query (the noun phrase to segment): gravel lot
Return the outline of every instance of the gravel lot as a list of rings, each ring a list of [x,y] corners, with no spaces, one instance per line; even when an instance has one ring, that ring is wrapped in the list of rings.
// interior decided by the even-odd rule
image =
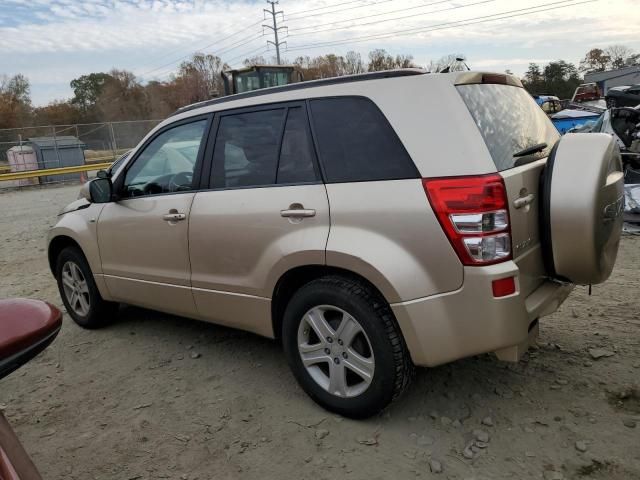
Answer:
[[[488,354],[434,369],[420,371],[407,394],[379,417],[358,422],[340,418],[317,407],[294,382],[279,346],[272,341],[234,330],[130,307],[123,308],[118,322],[100,331],[82,331],[66,316],[61,334],[48,351],[0,383],[0,404],[46,479],[341,479],[437,478],[458,479],[640,479],[640,237],[624,237],[615,273],[604,286],[595,286],[591,297],[584,288],[577,289],[557,314],[542,320],[540,343],[517,365],[502,364]],[[62,306],[46,260],[46,232],[61,207],[77,197],[78,186],[0,193],[3,216],[0,225],[0,298],[16,296],[41,298]]]

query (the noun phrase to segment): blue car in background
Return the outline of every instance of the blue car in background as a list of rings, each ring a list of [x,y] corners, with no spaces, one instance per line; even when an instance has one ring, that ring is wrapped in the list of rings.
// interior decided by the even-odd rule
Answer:
[[[551,115],[552,122],[558,130],[560,134],[564,134],[571,130],[578,128],[590,122],[596,122],[602,114],[590,111],[577,109],[565,109],[558,113]]]
[[[573,105],[577,108],[564,108],[563,103],[558,97],[550,95],[533,95],[536,102],[549,117],[554,125],[558,130],[560,134],[564,134],[573,129],[578,128],[588,122],[597,121],[602,112],[595,108],[586,109],[581,106]]]

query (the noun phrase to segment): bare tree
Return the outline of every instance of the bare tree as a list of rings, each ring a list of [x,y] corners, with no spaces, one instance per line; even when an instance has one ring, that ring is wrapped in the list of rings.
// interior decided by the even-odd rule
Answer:
[[[247,66],[263,65],[267,64],[267,62],[264,57],[260,55],[261,56],[255,56],[245,59],[243,62],[244,65]]]
[[[372,72],[377,71],[390,70],[394,68],[395,64],[394,58],[388,54],[386,50],[382,49],[376,49],[368,53],[369,58],[368,71]]]
[[[346,74],[357,74],[364,73],[366,70],[361,57],[360,53],[353,51],[348,51],[345,57],[345,66]]]
[[[188,61],[186,61],[181,64],[177,77],[181,77],[190,85],[195,101],[207,100],[219,94],[223,89],[222,79],[220,73],[227,67],[223,62],[220,57],[209,54],[197,53]]]
[[[466,63],[465,65],[466,57],[464,54],[458,53],[451,54],[445,55],[436,61],[431,61],[429,65],[428,70],[432,72],[442,72],[443,70],[450,71],[462,71],[467,70]]]
[[[632,49],[626,46],[617,44],[618,45],[612,45],[608,47],[604,50],[606,56],[610,57],[610,64],[611,68],[616,69],[622,68],[626,66],[629,59],[633,57],[634,53]]]

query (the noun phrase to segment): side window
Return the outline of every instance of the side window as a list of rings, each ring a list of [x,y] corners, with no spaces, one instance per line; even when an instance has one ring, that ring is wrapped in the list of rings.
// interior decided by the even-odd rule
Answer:
[[[315,170],[312,151],[312,145],[309,137],[307,125],[307,118],[304,110],[300,107],[293,107],[288,110],[287,120],[283,139],[281,149],[277,175],[277,184],[314,182],[318,180],[318,176]]]
[[[329,183],[384,180],[415,178],[419,176],[415,166],[398,137],[382,113],[370,99],[345,97],[313,100],[310,102],[312,115],[319,148],[320,159]]]
[[[142,151],[126,174],[124,182],[125,195],[130,197],[193,190],[193,175],[198,154],[208,120],[204,119],[195,122],[177,126],[160,134]]]
[[[213,160],[212,182],[213,188],[227,188],[270,185],[275,183],[279,152],[278,150],[286,108],[228,115],[221,117],[216,139]]]

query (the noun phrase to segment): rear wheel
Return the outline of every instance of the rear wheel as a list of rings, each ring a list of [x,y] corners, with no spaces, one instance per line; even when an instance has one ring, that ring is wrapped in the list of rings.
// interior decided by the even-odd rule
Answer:
[[[360,282],[341,277],[333,276],[319,279],[304,286],[294,295],[286,309],[283,325],[283,340],[286,357],[297,380],[310,397],[326,409],[354,418],[368,417],[382,410],[408,386],[413,372],[413,366],[397,323],[388,305],[376,292]]]
[[[90,268],[86,259],[80,250],[75,247],[67,247],[60,252],[56,265],[56,277],[61,297],[68,313],[77,324],[85,328],[99,328],[115,317],[119,304],[103,300],[97,288]]]

